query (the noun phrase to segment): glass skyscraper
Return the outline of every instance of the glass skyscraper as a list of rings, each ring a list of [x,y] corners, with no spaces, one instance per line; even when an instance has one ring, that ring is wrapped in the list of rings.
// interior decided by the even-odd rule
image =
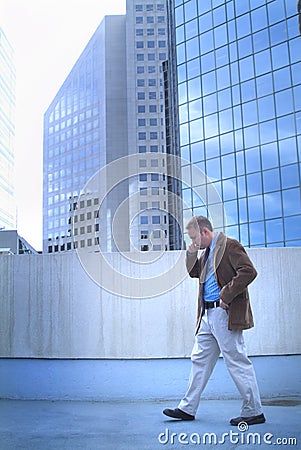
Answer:
[[[107,16],[100,24],[46,112],[44,119],[44,158],[43,251],[50,253],[72,250],[76,246],[96,248],[101,244],[103,251],[110,251],[114,245],[110,236],[110,217],[116,207],[127,195],[127,186],[117,187],[110,201],[110,205],[103,213],[102,218],[98,217],[99,201],[97,193],[91,193],[77,205],[77,201],[81,191],[92,175],[115,159],[127,155],[127,149],[126,106],[125,94],[126,88],[125,16]],[[78,236],[73,236],[73,226]],[[77,207],[79,214],[74,214]],[[98,229],[101,220],[101,230]]]
[[[298,22],[298,0],[170,0],[170,20],[175,24],[171,38],[176,51],[175,69],[177,74],[177,91],[175,95],[179,107],[180,153],[189,166],[195,165],[210,178],[210,184],[219,194],[223,202],[227,218],[226,233],[250,247],[301,246],[301,195],[300,191],[301,127],[301,40]],[[183,198],[193,214],[207,215],[210,208],[210,200],[199,198],[193,191],[200,181],[192,178],[191,187],[183,186]]]
[[[112,235],[112,221],[119,206],[128,198],[128,213],[123,222],[118,242],[122,242],[122,250],[159,251],[178,247],[170,244],[170,230],[174,228],[170,223],[167,184],[166,148],[163,62],[168,58],[167,16],[165,0],[127,0],[126,16],[106,16],[81,55],[45,114],[44,123],[44,247],[44,252],[50,253],[71,250],[75,247],[90,247],[91,251],[99,251],[98,245],[105,251],[116,251],[116,247]],[[138,168],[137,175],[125,180],[109,192],[103,205],[99,212],[98,198],[91,193],[78,201],[81,190],[92,175],[118,158],[135,155]]]
[[[15,228],[16,224],[15,212],[14,187],[14,155],[15,119],[15,90],[16,80],[15,69],[13,60],[14,56],[13,50],[2,29],[0,27],[0,229],[10,229]]]

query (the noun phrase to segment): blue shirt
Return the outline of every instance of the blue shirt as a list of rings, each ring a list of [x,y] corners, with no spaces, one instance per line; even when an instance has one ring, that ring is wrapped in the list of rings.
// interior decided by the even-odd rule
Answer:
[[[221,290],[216,281],[215,274],[214,276],[213,257],[214,250],[218,237],[219,233],[218,232],[210,245],[210,252],[206,263],[207,271],[205,266],[206,274],[206,280],[203,286],[203,300],[210,302],[216,301],[220,299],[219,295]]]

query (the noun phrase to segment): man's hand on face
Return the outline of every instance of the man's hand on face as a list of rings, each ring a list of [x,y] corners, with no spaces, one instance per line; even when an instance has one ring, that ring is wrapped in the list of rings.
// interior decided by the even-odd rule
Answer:
[[[191,242],[189,245],[188,249],[189,253],[197,253],[199,248],[194,242]]]

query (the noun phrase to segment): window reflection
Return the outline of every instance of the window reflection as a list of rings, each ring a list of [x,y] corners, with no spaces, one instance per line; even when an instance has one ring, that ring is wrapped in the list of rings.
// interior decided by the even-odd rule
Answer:
[[[298,189],[294,189],[284,190],[282,191],[283,207],[284,216],[294,215],[295,214],[301,210],[300,189],[301,188],[296,188]]]
[[[300,182],[299,179],[299,175],[298,166],[299,165],[295,164],[293,165],[285,166],[281,168],[281,180],[282,188],[284,189],[299,186]]]
[[[253,246],[257,245],[262,244],[265,242],[265,235],[264,222],[258,222],[256,223],[251,223],[249,227],[250,237],[250,245]]]
[[[250,222],[259,220],[263,220],[263,200],[261,194],[260,196],[256,196],[248,197],[247,201],[248,205],[249,220]]]
[[[280,164],[283,165],[292,163],[297,162],[297,153],[296,142],[295,138],[288,138],[290,139],[286,139],[279,142],[279,148]]]
[[[266,234],[267,242],[270,243],[277,242],[281,242],[283,239],[283,226],[282,219],[273,219],[275,220],[270,220],[266,221]]]
[[[280,190],[280,175],[278,167],[277,169],[268,170],[263,172],[263,179],[264,191],[266,192]]]

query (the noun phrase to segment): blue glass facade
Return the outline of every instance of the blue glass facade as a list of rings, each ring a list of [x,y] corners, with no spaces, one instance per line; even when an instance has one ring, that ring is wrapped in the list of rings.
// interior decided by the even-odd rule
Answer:
[[[301,246],[301,195],[300,191],[301,125],[301,40],[298,24],[297,0],[248,0],[240,1],[228,0],[174,0],[172,11],[174,15],[179,118],[181,156],[206,173],[222,199],[227,217],[227,234],[236,238],[248,247]],[[207,214],[211,204],[204,204],[200,198],[193,194],[193,189],[183,187],[183,197],[194,214]],[[199,180],[191,180],[193,188],[197,186]]]

